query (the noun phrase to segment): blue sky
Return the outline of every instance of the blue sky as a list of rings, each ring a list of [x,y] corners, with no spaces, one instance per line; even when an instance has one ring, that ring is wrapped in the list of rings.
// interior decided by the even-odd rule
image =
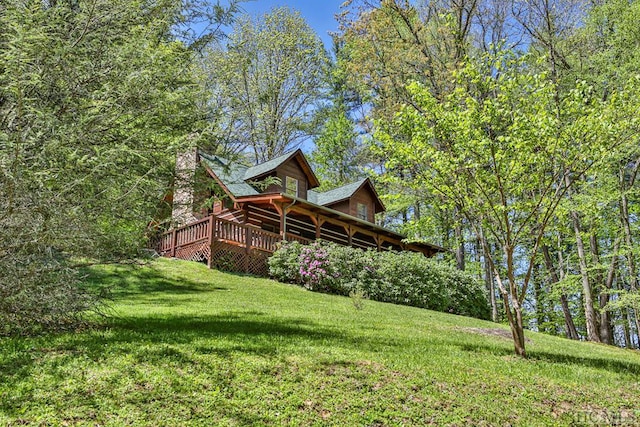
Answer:
[[[307,22],[316,32],[323,41],[327,50],[331,52],[332,44],[331,38],[329,35],[329,31],[336,31],[338,25],[335,19],[334,15],[340,11],[340,6],[345,0],[250,0],[239,5],[248,13],[252,15],[257,15],[267,12],[275,7],[282,6],[287,6],[300,12]]]

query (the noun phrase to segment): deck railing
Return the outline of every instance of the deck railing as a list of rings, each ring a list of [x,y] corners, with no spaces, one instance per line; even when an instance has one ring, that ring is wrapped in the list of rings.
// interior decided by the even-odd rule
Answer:
[[[213,215],[190,224],[163,233],[156,241],[155,248],[162,255],[174,257],[177,250],[182,247],[208,241],[211,245],[216,240],[244,247],[248,250],[255,249],[267,252],[275,252],[277,244],[282,239],[279,234],[262,230],[256,227],[219,218]],[[300,241],[307,240],[287,233],[288,240],[294,238]]]
[[[249,249],[253,248],[269,252],[274,252],[277,244],[281,239],[279,234],[270,232],[248,225],[226,220],[214,218],[214,239],[242,245]]]
[[[308,244],[312,241],[311,240],[292,233],[287,232],[289,233],[286,233],[286,237],[287,241],[296,241],[304,245]]]
[[[200,242],[210,240],[211,216],[187,225],[170,230],[160,235],[155,246],[156,250],[162,255],[166,255],[174,257],[178,248]]]

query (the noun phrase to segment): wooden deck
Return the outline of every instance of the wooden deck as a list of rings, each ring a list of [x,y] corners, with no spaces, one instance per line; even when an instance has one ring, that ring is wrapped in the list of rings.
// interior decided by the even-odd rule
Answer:
[[[224,219],[212,215],[197,221],[168,231],[159,236],[153,245],[155,249],[161,256],[196,261],[206,261],[209,267],[232,271],[248,273],[264,276],[268,276],[267,258],[277,249],[277,245],[282,239],[281,235],[252,226]],[[287,240],[296,240],[306,244],[310,241],[287,232]]]

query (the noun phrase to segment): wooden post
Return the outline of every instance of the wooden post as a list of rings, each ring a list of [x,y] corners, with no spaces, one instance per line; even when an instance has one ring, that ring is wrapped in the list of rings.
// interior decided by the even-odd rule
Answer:
[[[244,273],[249,273],[250,261],[251,254],[250,250],[252,243],[252,232],[251,227],[245,225],[245,248],[242,267]]]
[[[352,236],[357,232],[357,228],[353,228],[351,224],[344,224],[343,227],[347,235],[348,239],[348,246],[352,246]]]
[[[250,226],[245,226],[245,253],[249,253],[250,250],[252,245],[252,231]]]
[[[213,214],[210,216],[209,225],[208,241],[209,249],[209,256],[207,261],[207,265],[211,270],[212,266],[212,261],[214,248],[213,247],[214,238],[215,222],[215,218]]]
[[[320,229],[319,220],[319,216],[317,215],[308,215],[308,217],[314,225],[315,227],[315,231],[316,239],[319,238]]]
[[[274,202],[273,205],[279,215],[279,232],[282,241],[286,241],[285,230],[286,225],[286,221],[285,217],[286,213],[283,205],[279,203]]]
[[[177,237],[177,233],[175,227],[172,232],[171,243],[171,248],[170,255],[172,258],[175,257],[176,253]]]
[[[307,214],[310,219],[311,220],[315,227],[315,238],[318,239],[321,237],[321,227],[324,222],[326,222],[322,219],[321,215]]]
[[[315,233],[315,237],[316,239],[320,239],[321,235],[321,228],[323,221],[322,223],[319,217],[318,218],[315,225],[316,227]]]

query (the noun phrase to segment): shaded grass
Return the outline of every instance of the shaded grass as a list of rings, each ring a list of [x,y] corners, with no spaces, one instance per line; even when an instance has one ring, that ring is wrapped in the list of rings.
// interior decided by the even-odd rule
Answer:
[[[78,333],[0,340],[0,425],[483,425],[569,425],[611,413],[622,414],[639,422],[640,358],[637,352],[529,333],[528,360],[514,357],[510,339],[482,333],[480,329],[507,328],[487,322],[419,309],[365,301],[360,311],[349,298],[318,294],[272,281],[208,270],[201,264],[162,260],[141,268],[129,266],[96,268],[89,271],[89,286],[111,290],[111,315],[97,328]]]

